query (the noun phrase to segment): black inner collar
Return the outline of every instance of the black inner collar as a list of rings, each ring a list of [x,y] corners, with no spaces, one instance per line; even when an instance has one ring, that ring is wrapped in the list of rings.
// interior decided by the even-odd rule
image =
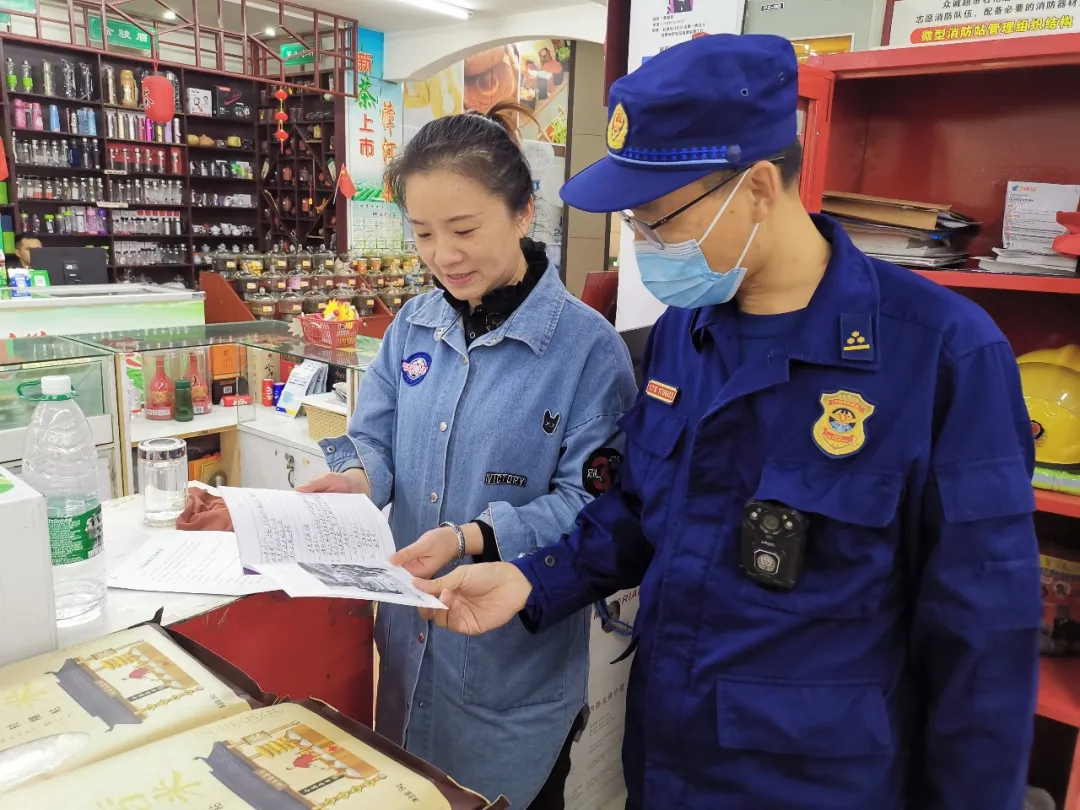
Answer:
[[[446,301],[462,315],[466,344],[468,345],[477,338],[496,329],[504,323],[526,299],[543,276],[548,266],[545,244],[525,237],[521,242],[521,249],[527,263],[526,273],[521,282],[494,290],[485,295],[478,306],[470,311],[469,302],[454,298],[440,283]]]

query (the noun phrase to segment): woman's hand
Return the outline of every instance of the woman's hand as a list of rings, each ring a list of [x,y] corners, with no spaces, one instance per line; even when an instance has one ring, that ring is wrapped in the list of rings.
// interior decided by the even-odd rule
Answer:
[[[392,565],[401,566],[414,577],[429,579],[458,557],[459,548],[456,531],[449,527],[440,527],[424,534],[417,541],[393,555],[389,561]],[[466,553],[471,554],[483,553],[483,536],[474,522],[460,527],[466,539]]]
[[[326,473],[318,476],[306,484],[297,487],[296,491],[302,493],[334,493],[371,495],[371,486],[365,471],[358,469],[350,469],[343,473]]]
[[[416,579],[413,584],[420,590],[439,598],[448,610],[420,609],[424,619],[433,619],[438,626],[446,627],[456,632],[471,635],[481,634],[502,626],[523,609],[533,587],[517,567],[508,563],[492,563],[458,567],[446,576],[433,580]]]

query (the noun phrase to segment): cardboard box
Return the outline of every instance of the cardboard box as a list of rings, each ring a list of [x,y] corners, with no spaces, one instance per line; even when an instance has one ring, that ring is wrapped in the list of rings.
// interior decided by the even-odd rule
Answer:
[[[0,526],[4,527],[0,535],[0,666],[55,650],[57,646],[57,633],[51,559],[45,501],[45,497],[0,466]]]
[[[1048,546],[1043,548],[1040,555],[1043,608],[1042,631],[1043,635],[1042,652],[1054,655],[1080,655],[1080,553],[1069,549]]]
[[[237,378],[242,374],[245,354],[244,347],[237,344],[218,344],[210,346],[210,365],[212,379],[219,380]]]
[[[214,112],[211,92],[207,90],[190,87],[186,88],[187,114],[206,116],[213,116]]]

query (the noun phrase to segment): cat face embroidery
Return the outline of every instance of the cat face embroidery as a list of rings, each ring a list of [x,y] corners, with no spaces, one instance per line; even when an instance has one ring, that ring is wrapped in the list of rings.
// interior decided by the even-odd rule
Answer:
[[[542,423],[542,427],[545,434],[549,435],[553,435],[556,431],[561,420],[561,414],[557,414],[553,415],[549,410],[545,410]]]

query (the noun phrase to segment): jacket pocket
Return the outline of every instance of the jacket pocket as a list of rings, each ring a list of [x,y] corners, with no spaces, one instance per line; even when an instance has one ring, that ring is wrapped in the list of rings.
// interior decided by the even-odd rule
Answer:
[[[893,737],[883,691],[878,684],[826,684],[725,679],[717,683],[717,716],[719,745],[723,748],[764,753],[780,757],[838,759],[890,755],[893,750]],[[854,772],[858,770],[845,763],[840,770]]]
[[[505,711],[529,706],[560,702],[565,695],[567,670],[573,629],[581,626],[580,615],[562,621],[538,634],[529,633],[517,618],[489,633],[466,637],[462,698],[464,703],[498,711]]]
[[[668,509],[673,492],[679,464],[678,450],[683,436],[687,429],[686,419],[671,412],[667,406],[653,404],[643,399],[620,420],[619,426],[627,438],[627,465],[630,469],[636,493],[642,502],[642,523],[646,533],[654,545],[665,534]]]
[[[749,600],[781,610],[825,618],[851,618],[867,615],[877,608],[887,592],[893,574],[900,534],[898,512],[903,489],[902,474],[843,469],[832,463],[767,459],[754,498],[781,503],[803,513],[810,519],[801,574],[793,591],[774,590],[743,577],[739,579],[742,594]]]

